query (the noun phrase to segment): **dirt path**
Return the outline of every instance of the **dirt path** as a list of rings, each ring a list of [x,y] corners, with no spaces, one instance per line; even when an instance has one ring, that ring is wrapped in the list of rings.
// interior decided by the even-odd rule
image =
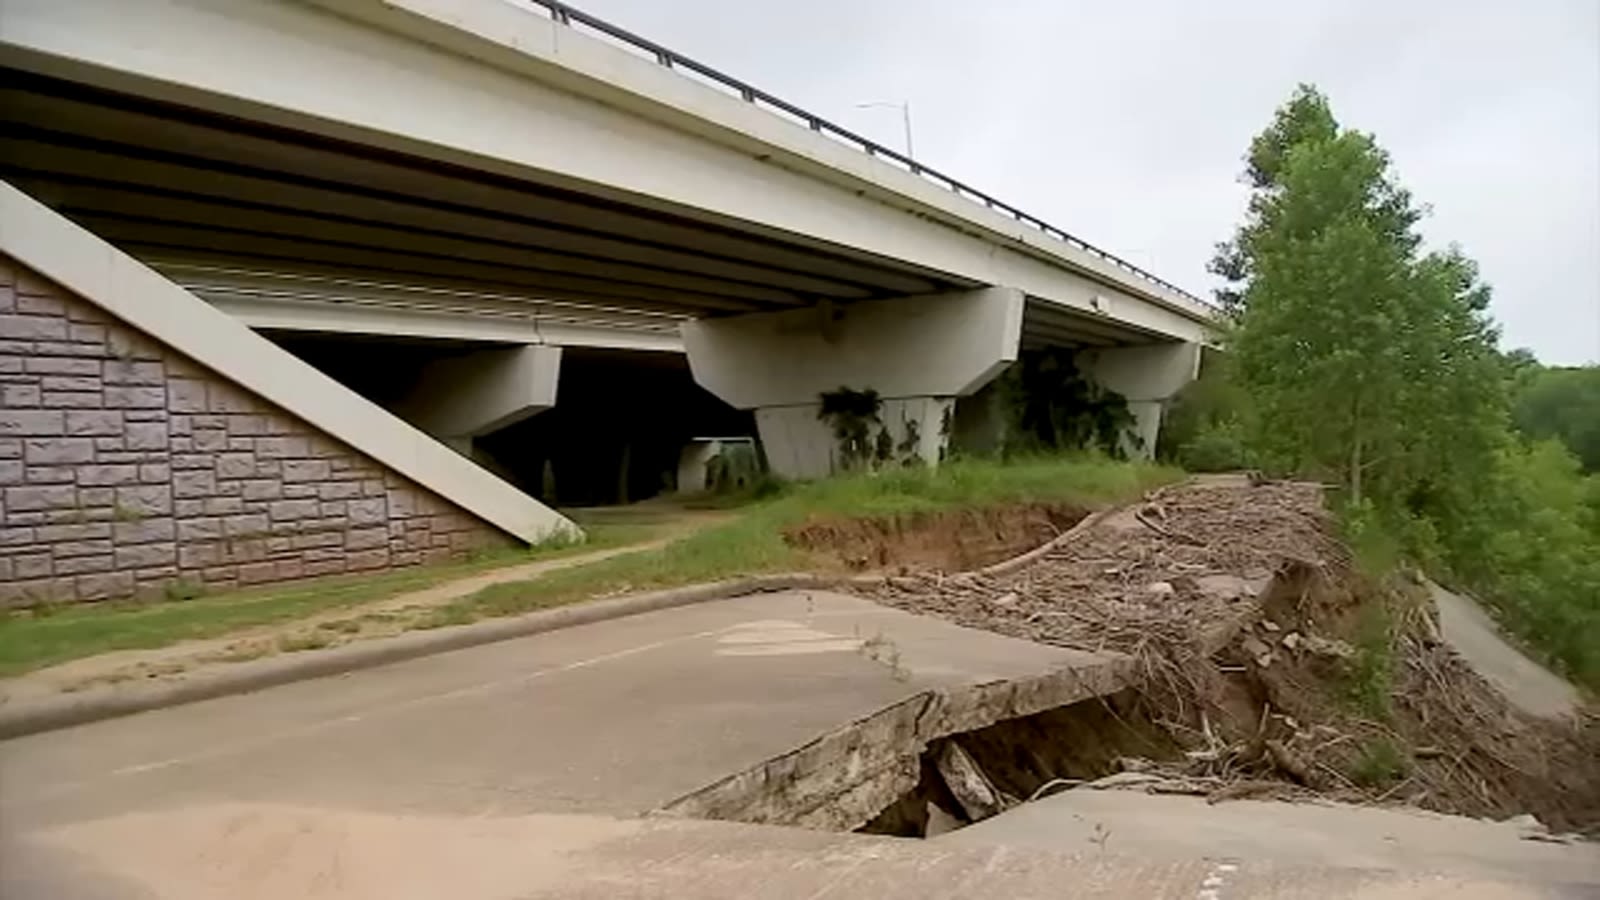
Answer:
[[[1546,669],[1506,641],[1493,621],[1481,607],[1471,599],[1454,593],[1430,581],[1428,586],[1438,611],[1442,637],[1484,678],[1493,685],[1513,704],[1530,715],[1545,718],[1563,718],[1573,715],[1581,705],[1579,693],[1574,686]]]
[[[184,641],[157,648],[119,651],[82,658],[0,681],[0,703],[30,700],[100,684],[177,675],[200,667],[226,664],[290,650],[314,649],[407,631],[427,611],[471,595],[493,585],[534,579],[546,574],[631,553],[659,549],[695,531],[729,518],[721,512],[677,513],[660,535],[649,541],[502,567],[359,605],[342,607],[291,621],[241,629],[216,638]]]

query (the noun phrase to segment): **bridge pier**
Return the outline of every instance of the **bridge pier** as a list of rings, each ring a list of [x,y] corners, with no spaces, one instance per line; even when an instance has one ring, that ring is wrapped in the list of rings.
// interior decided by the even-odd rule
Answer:
[[[1164,343],[1081,351],[1078,358],[1082,370],[1102,386],[1123,396],[1134,419],[1133,433],[1124,448],[1130,457],[1149,458],[1153,456],[1166,402],[1198,375],[1201,352],[1201,344],[1189,342]]]
[[[1019,345],[1024,297],[1017,289],[985,288],[962,292],[908,297],[698,320],[683,325],[684,342],[695,381],[735,408],[754,410],[760,437],[772,472],[787,478],[818,478],[850,466],[859,451],[876,458],[937,464],[947,447],[954,399],[977,391],[1015,361]],[[834,424],[821,418],[823,395],[841,390],[876,393],[880,403],[865,418],[868,431],[863,449],[846,446],[835,436]]]
[[[472,439],[500,429],[552,407],[556,401],[562,351],[560,347],[527,345],[476,350],[427,363],[418,377],[417,385],[396,410],[402,417],[464,455],[472,457]]]

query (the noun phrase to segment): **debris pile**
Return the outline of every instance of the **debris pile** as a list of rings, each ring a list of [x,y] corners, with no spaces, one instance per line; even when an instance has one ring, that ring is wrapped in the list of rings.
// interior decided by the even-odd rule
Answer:
[[[1028,640],[1133,656],[1141,674],[1139,714],[1172,739],[1164,756],[1120,756],[1111,767],[1122,772],[1096,786],[1203,794],[1211,798],[1322,796],[1357,802],[1406,803],[1445,812],[1505,818],[1530,812],[1555,829],[1592,831],[1600,821],[1600,723],[1590,714],[1571,722],[1532,719],[1518,712],[1441,642],[1428,595],[1403,577],[1379,584],[1356,573],[1346,549],[1334,535],[1319,485],[1223,476],[1155,490],[1140,504],[1087,518],[1025,566],[951,575],[934,572],[886,578],[868,591],[877,602]],[[1008,782],[1008,790],[1033,792],[1049,779],[1068,789],[1106,776],[1107,771],[1057,772],[1037,784]]]

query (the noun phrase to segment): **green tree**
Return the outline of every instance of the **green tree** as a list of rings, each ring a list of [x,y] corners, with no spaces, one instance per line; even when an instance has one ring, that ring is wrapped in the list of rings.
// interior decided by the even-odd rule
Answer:
[[[1498,426],[1503,417],[1502,364],[1494,346],[1496,336],[1484,313],[1488,295],[1471,263],[1456,251],[1419,257],[1415,225],[1422,213],[1391,175],[1389,158],[1370,135],[1340,127],[1320,92],[1303,85],[1250,147],[1245,178],[1253,188],[1247,219],[1232,241],[1222,245],[1212,269],[1230,280],[1235,323],[1228,341],[1240,383],[1253,400],[1247,440],[1265,466],[1331,478],[1347,488],[1349,502],[1360,505],[1370,497],[1398,509],[1445,502],[1448,491],[1436,481],[1441,471],[1486,471],[1492,466]]]
[[[1183,388],[1174,398],[1164,413],[1156,454],[1193,472],[1226,471],[1255,467],[1255,460],[1245,443],[1246,421],[1250,413],[1249,400],[1233,371],[1232,355],[1207,350],[1203,355],[1198,378]]]
[[[1512,418],[1520,432],[1534,440],[1551,438],[1559,440],[1578,458],[1587,473],[1600,472],[1600,366],[1543,368],[1536,365],[1524,368],[1517,384]]]
[[[1212,268],[1230,282],[1221,297],[1231,311],[1223,339],[1231,357],[1217,372],[1223,383],[1199,385],[1184,400],[1175,419],[1190,430],[1177,450],[1178,459],[1249,460],[1255,465],[1330,480],[1343,485],[1352,535],[1378,549],[1392,546],[1473,591],[1500,611],[1508,623],[1586,684],[1600,687],[1600,476],[1582,477],[1579,458],[1600,443],[1600,370],[1543,370],[1527,351],[1498,352],[1496,330],[1487,315],[1489,295],[1473,263],[1456,249],[1424,254],[1415,226],[1422,213],[1392,175],[1388,157],[1371,136],[1341,127],[1316,89],[1302,86],[1249,148],[1244,176],[1252,191],[1247,217],[1232,240],[1220,246]],[[1519,440],[1511,429],[1511,395],[1516,395],[1516,423],[1528,439]]]
[[[1571,675],[1593,686],[1600,686],[1600,534],[1596,521],[1596,479],[1579,476],[1579,463],[1560,442],[1552,440],[1507,446],[1473,513],[1462,518],[1462,533],[1453,540],[1471,551],[1454,554],[1453,563],[1460,577],[1485,599],[1492,602],[1515,629],[1562,664]]]

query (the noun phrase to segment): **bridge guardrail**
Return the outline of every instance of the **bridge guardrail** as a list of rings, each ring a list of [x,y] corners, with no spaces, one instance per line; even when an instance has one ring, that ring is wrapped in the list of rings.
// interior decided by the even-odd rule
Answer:
[[[687,70],[720,87],[730,90],[746,102],[786,114],[812,130],[857,147],[870,156],[884,159],[923,179],[942,187],[1106,262],[1138,278],[1171,291],[1212,311],[1218,311],[1219,307],[1117,256],[948,175],[916,161],[905,154],[871,140],[745,82],[634,33],[595,17],[558,0],[526,0],[545,9],[558,24],[586,28],[647,55],[664,67]]]

